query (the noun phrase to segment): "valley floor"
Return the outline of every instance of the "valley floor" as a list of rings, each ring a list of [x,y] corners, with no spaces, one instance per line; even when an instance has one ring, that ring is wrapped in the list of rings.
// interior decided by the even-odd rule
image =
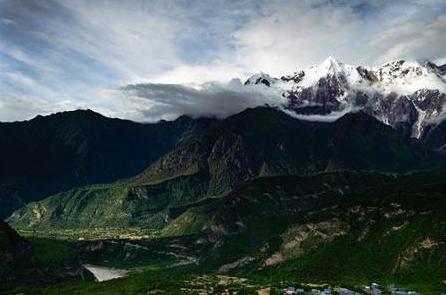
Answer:
[[[444,171],[436,171],[398,176],[387,176],[365,173],[330,173],[307,177],[275,177],[258,179],[224,197],[194,204],[159,231],[132,230],[106,228],[89,230],[70,228],[57,229],[17,227],[29,242],[31,253],[16,264],[1,291],[6,294],[258,294],[284,294],[287,287],[303,288],[308,294],[312,289],[345,288],[363,294],[370,291],[363,288],[373,282],[383,286],[394,284],[405,290],[412,290],[424,295],[439,294],[446,292],[446,222],[444,213],[446,208]],[[129,276],[106,280],[127,274]]]
[[[91,277],[73,278],[63,277],[62,273],[55,275],[52,282],[34,280],[26,282],[13,282],[2,287],[0,294],[263,294],[285,294],[288,287],[292,286],[298,289],[303,289],[306,294],[318,294],[329,287],[332,293],[347,294],[347,290],[353,294],[373,294],[363,288],[372,282],[376,282],[383,286],[395,284],[404,290],[412,290],[420,294],[441,294],[441,286],[435,286],[429,283],[424,284],[419,282],[412,284],[405,281],[395,281],[389,277],[376,280],[348,277],[343,280],[338,278],[323,280],[319,278],[311,279],[299,279],[299,275],[295,275],[285,272],[280,267],[268,270],[251,268],[220,273],[197,264],[198,257],[184,255],[186,250],[177,239],[172,242],[179,243],[171,248],[171,241],[154,244],[152,240],[113,240],[79,241],[44,240],[36,239],[32,243],[46,252],[36,254],[40,256],[41,262],[56,267],[73,260],[73,253],[85,262],[94,263],[81,265],[95,276]],[[55,258],[47,253],[57,251]],[[169,248],[168,252],[160,249]]]

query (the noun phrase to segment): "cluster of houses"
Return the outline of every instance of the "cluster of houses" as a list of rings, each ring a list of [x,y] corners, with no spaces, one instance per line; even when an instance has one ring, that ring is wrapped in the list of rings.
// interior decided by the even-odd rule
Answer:
[[[285,294],[289,295],[304,294],[305,292],[305,290],[301,288],[289,287],[285,290]]]
[[[397,287],[393,284],[387,286],[387,291],[393,295],[417,295],[417,292],[413,291],[409,291],[403,290]],[[382,295],[384,288],[378,284],[377,283],[373,283],[369,286],[365,286],[364,289],[365,293],[372,295]]]
[[[361,293],[351,290],[350,290],[346,288],[336,288],[335,290],[338,295],[362,295]]]
[[[313,295],[330,295],[334,294],[343,295],[361,295],[363,294],[348,289],[346,288],[337,288],[333,289],[329,287],[322,290],[316,289],[311,289],[310,293]],[[289,287],[285,290],[285,294],[290,295],[304,294],[305,290],[302,288]]]
[[[352,290],[345,288],[337,288],[333,289],[329,287],[322,290],[316,289],[311,289],[311,295],[330,295],[334,294],[343,295],[362,295],[362,294]],[[382,295],[385,290],[385,288],[376,283],[372,283],[372,284],[363,288],[365,294],[372,295]],[[387,286],[387,292],[393,295],[418,295],[417,292],[413,291],[402,290],[393,284]],[[302,288],[289,287],[285,290],[285,294],[290,295],[295,295],[300,294],[302,295],[306,293],[304,289]]]
[[[363,290],[364,290],[365,293],[371,295],[382,295],[383,291],[383,287],[376,283],[373,283],[369,286],[365,286]]]
[[[417,292],[415,291],[409,291],[403,290],[397,287],[393,284],[392,284],[388,286],[387,289],[391,294],[396,295],[417,295]]]

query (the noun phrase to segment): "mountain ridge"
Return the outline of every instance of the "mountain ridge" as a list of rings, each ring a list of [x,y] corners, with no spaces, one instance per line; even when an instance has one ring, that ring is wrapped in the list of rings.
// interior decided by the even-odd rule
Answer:
[[[31,120],[20,122],[0,123],[0,205],[0,216],[6,217],[15,209],[27,202],[78,186],[102,182],[108,182],[135,175],[157,158],[194,134],[216,122],[214,119],[193,119],[181,116],[177,121],[148,124],[137,123],[126,120],[108,118],[90,110],[79,110],[59,113],[47,116],[38,116]]]

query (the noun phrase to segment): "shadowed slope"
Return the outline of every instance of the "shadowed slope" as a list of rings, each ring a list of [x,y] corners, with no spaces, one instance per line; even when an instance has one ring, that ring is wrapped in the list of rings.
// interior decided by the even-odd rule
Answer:
[[[214,122],[210,119],[193,120],[187,117],[182,117],[172,122],[161,122],[154,124],[142,124],[124,120],[108,118],[89,110],[79,110],[70,112],[59,113],[45,117],[39,116],[29,121],[9,123],[0,123],[0,217],[6,217],[14,210],[30,201],[38,200],[49,195],[81,185],[114,181],[121,178],[135,175],[160,156],[188,138]]]

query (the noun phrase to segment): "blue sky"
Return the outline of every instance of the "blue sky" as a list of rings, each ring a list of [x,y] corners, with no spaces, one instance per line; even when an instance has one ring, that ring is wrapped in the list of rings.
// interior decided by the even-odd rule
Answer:
[[[127,85],[138,83],[162,83],[167,84],[200,83],[208,81],[228,81],[234,77],[245,78],[248,74],[261,71],[277,76],[290,73],[309,65],[319,63],[328,56],[333,56],[343,62],[375,65],[399,58],[440,60],[446,58],[446,0],[365,1],[361,0],[268,1],[240,0],[236,1],[152,0],[109,1],[55,0],[0,0],[0,121],[26,120],[36,115],[80,108],[90,108],[107,115],[138,120],[157,120],[161,118],[173,118],[181,113],[163,114],[162,108],[150,109],[157,101],[157,97],[144,101],[129,97],[120,90]]]

